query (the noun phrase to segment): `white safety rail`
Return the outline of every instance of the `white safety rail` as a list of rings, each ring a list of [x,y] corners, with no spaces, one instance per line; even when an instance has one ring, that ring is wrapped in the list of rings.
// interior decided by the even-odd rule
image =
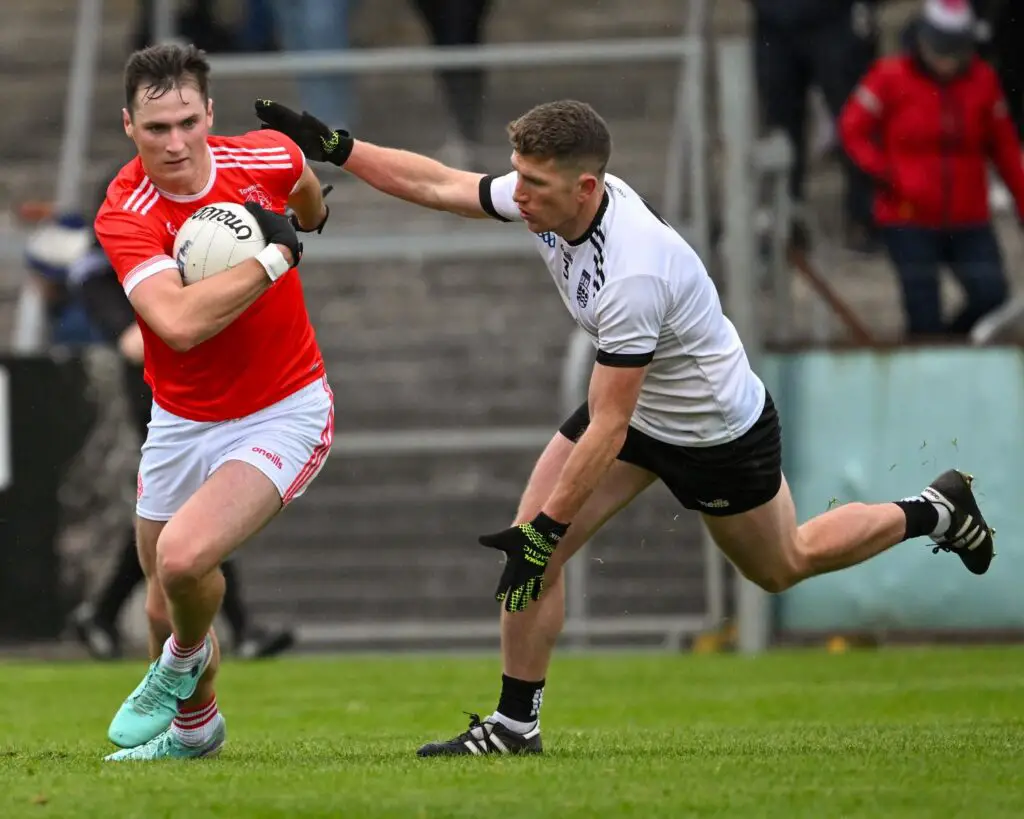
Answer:
[[[464,67],[494,68],[624,64],[677,61],[680,67],[665,158],[666,178],[662,212],[705,257],[710,258],[710,203],[707,161],[709,137],[719,129],[707,121],[708,93],[707,1],[689,0],[688,30],[679,37],[436,48],[398,48],[258,55],[218,55],[212,59],[214,75],[219,79],[332,73],[365,74]],[[743,194],[755,169],[752,111],[753,78],[747,41],[735,39],[719,47],[720,96],[718,102],[727,136],[726,238],[731,314],[745,340],[756,340],[758,328],[743,300],[757,301],[756,278],[752,262],[752,211]],[[321,239],[309,245],[308,259],[322,261],[481,258],[498,255],[532,257],[535,253],[525,232],[494,230],[481,226],[477,230],[417,235],[387,234]],[[589,561],[570,562],[566,635],[581,645],[590,638],[662,634],[667,645],[677,645],[688,634],[721,624],[725,598],[724,564],[711,544],[707,544],[704,582],[707,604],[703,616],[592,617],[587,613]],[[505,427],[474,430],[432,430],[337,433],[333,451],[351,457],[376,458],[392,454],[518,451],[537,451],[550,437],[551,429]],[[60,164],[58,202],[72,208],[81,200],[81,181],[89,153],[92,87],[96,75],[103,0],[81,0],[76,43],[69,75],[69,103]],[[495,623],[452,623],[445,624],[369,623],[301,626],[302,637],[315,642],[407,641],[425,637],[487,637],[497,633]],[[563,407],[575,407],[583,395],[592,360],[590,346],[576,334],[570,340],[563,365]],[[740,599],[746,624],[741,623],[743,649],[754,652],[764,647],[766,616],[761,598],[743,585]],[[172,39],[173,1],[157,0],[156,9],[157,31]],[[33,334],[22,325],[17,331],[22,342]]]

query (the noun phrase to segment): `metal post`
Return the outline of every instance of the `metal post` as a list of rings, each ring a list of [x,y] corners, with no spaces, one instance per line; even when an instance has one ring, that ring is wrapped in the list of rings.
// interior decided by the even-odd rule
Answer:
[[[695,32],[699,47],[688,61],[694,77],[688,86],[689,92],[688,109],[699,114],[691,118],[690,139],[691,143],[690,156],[691,167],[690,180],[690,219],[693,226],[695,248],[702,258],[709,259],[713,249],[711,242],[711,207],[707,149],[708,141],[707,88],[707,68],[709,60],[707,50],[710,37],[705,30],[708,26],[706,13],[702,12],[701,28]]]
[[[69,73],[64,115],[64,128],[58,168],[58,178],[55,198],[58,209],[64,213],[80,206],[83,175],[89,150],[89,138],[92,120],[94,82],[98,63],[102,24],[103,0],[82,0],[79,4],[75,39]]]
[[[75,38],[70,66],[64,112],[64,125],[58,165],[57,184],[54,197],[58,213],[74,212],[81,204],[84,172],[89,150],[94,82],[99,58],[103,5],[102,0],[81,0],[78,6]],[[40,352],[45,344],[47,320],[44,299],[40,288],[27,277],[20,290],[16,307],[11,342],[13,350],[21,355]]]
[[[586,399],[590,375],[595,361],[595,351],[589,336],[579,328],[574,328],[569,339],[563,364],[561,383],[561,403],[563,414],[566,418]],[[565,566],[566,598],[566,632],[569,645],[579,648],[589,645],[589,637],[585,626],[589,617],[588,591],[590,562],[586,555],[588,547],[584,546]]]
[[[153,0],[153,30],[152,34],[154,42],[163,43],[173,40],[176,34],[176,14],[177,0]]]
[[[756,145],[756,160],[759,180],[765,178],[769,181],[769,200],[772,217],[770,232],[771,253],[767,273],[772,292],[773,311],[771,328],[765,335],[773,341],[784,343],[793,337],[793,326],[792,276],[788,256],[792,215],[792,202],[789,192],[789,177],[794,159],[792,146],[787,136],[780,131],[775,131]]]
[[[726,304],[729,315],[744,343],[752,365],[756,368],[761,356],[761,329],[757,318],[758,284],[756,273],[756,239],[752,229],[754,213],[753,156],[755,125],[754,76],[750,43],[746,41],[729,41],[718,44],[717,51],[719,104],[722,118],[722,132],[727,139],[724,175],[725,211]],[[751,654],[763,651],[768,643],[768,598],[761,589],[737,574],[738,646],[741,653]]]
[[[698,253],[704,256],[708,251],[707,177],[705,161],[707,125],[704,95],[706,86],[706,0],[690,0],[686,29],[680,42],[694,44],[689,52],[683,46],[676,86],[673,118],[667,147],[663,215],[672,224],[678,226],[684,220],[683,203],[686,192],[690,194],[690,218],[694,227],[689,239]]]

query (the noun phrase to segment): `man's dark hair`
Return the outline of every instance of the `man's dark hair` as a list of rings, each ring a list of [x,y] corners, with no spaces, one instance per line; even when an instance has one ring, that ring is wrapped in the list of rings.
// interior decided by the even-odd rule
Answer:
[[[610,157],[612,145],[610,133],[604,120],[589,104],[573,100],[563,100],[538,105],[508,125],[509,140],[518,154],[543,159],[554,158],[558,163],[576,165],[599,174],[604,172]]]
[[[124,76],[127,109],[132,112],[138,90],[144,87],[148,99],[159,98],[170,91],[188,84],[197,87],[205,102],[209,97],[209,78],[210,66],[204,52],[193,45],[181,45],[170,43],[156,45],[134,52],[127,61]]]

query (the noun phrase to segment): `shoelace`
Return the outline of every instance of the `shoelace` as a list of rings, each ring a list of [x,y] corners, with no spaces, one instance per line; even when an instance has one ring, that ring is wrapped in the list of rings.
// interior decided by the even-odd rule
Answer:
[[[469,729],[460,737],[473,738],[472,731],[477,728],[483,728],[484,724],[480,717],[477,713],[469,712],[462,712],[470,717]]]
[[[175,739],[172,733],[172,731],[168,730],[143,744],[130,750],[122,759],[139,759],[143,760],[156,758],[159,754],[162,756],[167,748]]]
[[[167,696],[177,700],[177,690],[167,678],[167,673],[161,673],[162,667],[158,665],[149,672],[140,691],[131,698],[132,707],[141,713],[151,713],[155,707],[161,704],[159,694]]]
[[[462,733],[455,741],[462,742],[470,741],[474,743],[485,752],[489,751],[489,745],[487,741],[488,733],[485,724],[477,713],[467,712],[462,712],[470,718],[469,726],[468,730]],[[481,731],[481,737],[474,736],[474,731],[479,728]]]

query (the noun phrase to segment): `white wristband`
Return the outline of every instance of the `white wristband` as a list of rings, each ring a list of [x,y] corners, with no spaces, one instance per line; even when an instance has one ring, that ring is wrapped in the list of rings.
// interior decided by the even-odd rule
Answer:
[[[291,265],[284,256],[279,248],[276,244],[270,244],[257,254],[255,258],[264,268],[271,281],[275,281],[290,269]]]

